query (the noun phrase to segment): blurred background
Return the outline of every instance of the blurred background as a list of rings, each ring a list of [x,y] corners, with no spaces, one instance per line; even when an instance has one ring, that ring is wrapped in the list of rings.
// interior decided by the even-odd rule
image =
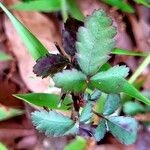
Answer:
[[[33,126],[31,122],[30,114],[35,108],[19,100],[12,96],[12,94],[34,92],[53,92],[58,93],[59,91],[54,88],[50,88],[54,83],[48,79],[43,79],[36,77],[32,71],[35,63],[26,49],[11,22],[1,9],[0,11],[0,144],[0,150],[64,150],[62,149],[70,150],[68,149],[64,147],[75,138],[70,136],[58,138],[47,137],[43,134],[38,133]],[[117,47],[133,52],[150,53],[150,2],[147,0],[104,0],[69,0],[65,3],[66,9],[66,13],[76,18],[80,18],[91,14],[94,10],[102,8],[113,18],[114,24],[117,27],[118,33],[116,37],[117,43]],[[53,42],[57,42],[62,47],[61,34],[63,23],[67,16],[62,12],[61,8],[55,8],[51,7],[47,8],[43,8],[26,5],[20,6],[19,5],[10,10],[52,53],[56,53],[56,49]],[[128,103],[123,107],[122,114],[131,115],[139,121],[140,125],[136,143],[130,146],[126,146],[119,143],[113,136],[108,133],[106,137],[101,142],[97,143],[91,139],[86,140],[77,138],[73,148],[69,148],[72,150],[80,150],[80,145],[81,149],[90,150],[150,150],[150,108],[136,102],[134,103]],[[132,75],[143,61],[146,58],[122,55],[112,55],[110,62],[112,65],[119,64],[126,64],[131,69],[130,74]],[[150,66],[144,68],[142,72],[134,84],[148,97],[150,98]],[[0,0],[9,8],[13,5],[17,4],[22,1],[16,0]],[[24,0],[25,4],[28,1],[35,1],[33,0]],[[78,140],[80,144],[78,145]]]

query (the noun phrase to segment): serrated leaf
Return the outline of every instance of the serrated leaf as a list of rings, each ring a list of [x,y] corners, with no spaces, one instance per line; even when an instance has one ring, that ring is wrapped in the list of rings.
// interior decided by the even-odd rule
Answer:
[[[143,56],[144,57],[148,56],[148,53],[143,53],[130,51],[118,48],[115,49],[110,53],[120,55],[136,56]]]
[[[116,111],[120,104],[120,96],[117,94],[108,94],[107,98],[104,105],[103,115],[110,115]]]
[[[69,62],[69,60],[65,57],[59,54],[48,54],[48,55],[37,60],[36,63],[33,68],[33,72],[38,76],[41,76],[43,78],[48,77],[46,76],[52,75],[60,71],[62,71],[62,70]]]
[[[74,124],[73,120],[72,120],[68,117],[54,111],[52,111],[48,112],[44,110],[42,111],[36,111],[32,113],[32,120],[33,124],[37,127],[35,128],[41,132],[43,132],[47,135],[52,136],[61,136],[66,135],[66,132],[74,126]]]
[[[112,6],[116,7],[121,10],[125,12],[131,13],[135,12],[134,11],[133,7],[125,2],[123,1],[125,0],[102,0],[103,2]]]
[[[65,52],[69,55],[74,56],[76,52],[75,43],[77,39],[76,32],[77,32],[79,27],[82,26],[83,26],[83,22],[77,20],[70,17],[69,17],[64,25],[64,30],[62,31],[63,41],[63,45]]]
[[[126,102],[123,106],[123,110],[125,114],[132,115],[136,115],[136,114],[144,112],[145,110],[144,106],[136,102]]]
[[[31,53],[32,57],[36,60],[41,57],[46,56],[44,55],[48,54],[48,51],[41,43],[27,28],[14,16],[10,13],[4,5],[0,2],[0,9],[1,7],[3,11],[4,11],[11,21],[16,29],[18,33],[22,39],[22,40],[30,53]]]
[[[78,150],[76,149],[80,150],[84,150],[86,147],[87,142],[86,141],[84,138],[78,136],[77,138],[76,136],[76,139],[72,141],[67,145],[65,146],[64,150]]]
[[[71,69],[73,70],[65,70],[62,72],[58,73],[54,75],[53,79],[55,83],[56,87],[62,88],[64,91],[68,92],[70,91],[76,93],[80,93],[84,91],[86,87],[87,83],[86,82],[86,76],[81,72],[75,69]]]
[[[83,72],[88,75],[92,75],[96,73],[101,66],[105,63],[106,63],[109,58],[109,56],[108,56],[112,50],[115,46],[115,41],[113,38],[116,34],[116,28],[112,26],[112,22],[111,18],[107,16],[105,12],[102,10],[98,10],[93,13],[92,16],[87,17],[85,21],[85,27],[80,27],[78,33],[77,32],[78,40],[76,43],[77,54],[76,55],[78,63],[80,66]]]
[[[3,52],[0,52],[0,61],[8,61],[13,59],[11,56]]]
[[[21,2],[20,4],[20,2],[10,7],[13,9],[19,10],[32,11],[37,11],[50,12],[57,11],[61,9],[61,0],[34,0],[36,1],[25,2]]]
[[[69,104],[73,101],[70,98],[66,97],[65,98],[61,106],[62,107],[58,107],[59,102],[61,98],[61,96],[53,94],[43,93],[29,93],[27,94],[18,94],[14,95],[15,97],[28,103],[31,104],[41,107],[45,106],[51,109],[67,110],[69,108],[68,104]]]
[[[139,100],[148,105],[150,105],[150,100],[143,96],[134,86],[129,83],[124,79],[128,74],[129,69],[127,67],[123,66],[119,66],[117,65],[110,69],[109,70],[98,73],[94,76],[91,79],[91,85],[96,88],[104,92],[109,94],[110,93],[118,93],[123,92]]]
[[[105,119],[101,119],[96,129],[95,130],[94,139],[95,137],[96,141],[99,141],[104,138],[105,135],[107,130],[106,131],[106,127],[105,123],[106,123]]]
[[[133,118],[120,116],[118,117],[110,117],[107,122],[108,126],[108,127],[110,131],[113,135],[115,137],[122,143],[127,145],[132,144],[136,141],[137,133],[137,129],[138,125],[135,119]]]
[[[84,123],[90,120],[93,114],[92,110],[93,106],[93,104],[89,102],[84,106],[84,107],[81,113],[80,118],[79,120],[81,120],[79,121]]]

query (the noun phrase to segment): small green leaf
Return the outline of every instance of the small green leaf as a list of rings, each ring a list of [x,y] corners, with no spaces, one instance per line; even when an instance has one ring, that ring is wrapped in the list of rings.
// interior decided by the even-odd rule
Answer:
[[[117,94],[108,94],[104,107],[103,115],[110,115],[116,111],[120,104],[120,96]]]
[[[0,61],[8,61],[13,59],[11,56],[3,52],[0,52]]]
[[[141,56],[145,57],[148,56],[148,53],[144,53],[134,52],[122,49],[118,48],[114,49],[112,52],[112,54],[123,55],[136,56]]]
[[[136,115],[136,114],[144,112],[145,110],[144,106],[136,102],[127,102],[123,105],[123,109],[124,113],[128,114],[129,115]]]
[[[34,59],[36,60],[41,57],[46,56],[44,55],[48,54],[48,51],[41,43],[27,28],[14,16],[10,13],[4,5],[0,2],[0,6],[2,9],[7,15],[11,21],[18,32],[18,33],[22,39],[22,41],[23,41],[25,45],[28,49]]]
[[[10,7],[13,9],[19,10],[32,11],[37,11],[50,12],[57,11],[61,9],[61,0],[33,0],[35,1],[25,2],[21,2],[20,4],[20,2]]]
[[[125,2],[123,1],[125,0],[102,0],[103,2],[112,6],[116,7],[121,10],[125,12],[132,13],[134,12],[134,10],[131,5],[130,5]]]
[[[108,54],[109,55],[114,47],[115,47],[115,41],[113,38],[116,34],[116,28],[112,26],[112,22],[111,18],[107,16],[105,12],[102,10],[98,10],[93,13],[92,16],[87,17],[85,21],[85,27],[80,27],[77,34],[78,38],[77,37],[76,47],[77,51],[76,55],[78,63],[84,73],[91,76],[92,75],[96,73],[101,66],[105,63],[106,63],[109,58]]]
[[[145,97],[133,86],[124,79],[128,74],[129,69],[127,67],[123,66],[118,66],[118,65],[111,68],[109,70],[98,73],[94,76],[91,79],[91,84],[94,88],[95,87],[103,92],[108,93],[118,93],[123,92],[139,100],[148,105],[150,105],[150,100]]]
[[[44,93],[29,93],[27,94],[18,94],[14,95],[15,97],[28,103],[31,104],[42,107],[45,106],[51,109],[55,109],[66,110],[70,107],[66,105],[69,104],[73,101],[71,99],[66,97],[61,106],[62,107],[58,107],[59,102],[61,98],[61,96],[52,94]]]
[[[46,135],[51,136],[61,136],[66,135],[66,132],[71,129],[74,125],[75,123],[68,117],[54,111],[52,111],[48,112],[44,110],[42,111],[36,111],[32,113],[32,120],[33,124],[37,127],[35,128],[41,132],[44,132]]]
[[[69,143],[69,144],[65,146],[64,150],[78,150],[76,149],[80,150],[84,150],[86,147],[86,143],[87,143],[85,139],[81,137],[77,136],[75,140],[71,141],[71,143]]]
[[[136,141],[137,133],[137,129],[138,125],[135,119],[133,118],[120,116],[118,117],[110,117],[107,122],[108,126],[108,127],[110,131],[113,135],[115,137],[122,143],[127,145],[132,144]]]
[[[93,106],[93,104],[89,102],[89,103],[86,104],[81,113],[80,120],[80,122],[84,122],[82,123],[89,121],[91,118],[93,114],[92,110]]]
[[[107,130],[106,131],[106,127],[105,123],[106,123],[105,119],[101,119],[95,131],[94,138],[95,136],[96,141],[99,141],[104,138],[105,135]]]
[[[121,88],[123,87],[123,83],[121,82],[119,82],[128,75],[129,70],[130,69],[125,66],[121,66],[117,65],[118,66],[115,66],[106,71],[103,71],[98,73],[94,76],[91,79],[92,84],[98,89],[104,91],[102,92],[111,93],[117,93],[121,92]]]
[[[86,87],[87,83],[86,85],[86,76],[81,72],[75,69],[71,69],[73,70],[65,70],[62,72],[58,73],[54,75],[53,79],[55,83],[56,87],[62,88],[64,91],[68,92],[70,91],[75,93],[79,93],[84,91]]]

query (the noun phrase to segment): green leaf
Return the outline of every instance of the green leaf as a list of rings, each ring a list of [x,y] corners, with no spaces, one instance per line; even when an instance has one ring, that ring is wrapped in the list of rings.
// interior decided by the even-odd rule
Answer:
[[[1,121],[12,118],[13,117],[21,115],[24,113],[22,110],[11,108],[9,108],[1,106],[0,109],[0,121]]]
[[[67,5],[67,1],[65,0],[61,0],[61,11],[64,23],[65,21],[66,23],[67,18],[68,18]]]
[[[61,9],[61,0],[37,0],[33,1],[27,2],[22,2],[14,5],[10,7],[13,9],[19,10],[32,11],[37,11],[50,12],[57,11]]]
[[[115,41],[113,38],[116,34],[116,28],[112,26],[112,22],[111,18],[107,16],[105,12],[102,10],[98,10],[93,13],[92,16],[87,17],[85,21],[85,27],[80,27],[77,34],[78,38],[76,39],[78,39],[76,43],[77,54],[76,55],[78,63],[80,66],[83,72],[88,75],[92,75],[96,73],[101,66],[105,63],[106,63],[109,58],[109,56],[108,56],[111,52],[111,51],[115,46]]]
[[[95,90],[91,95],[91,96],[90,100],[93,101],[97,101],[100,97],[102,94],[102,92],[98,90]]]
[[[69,143],[69,144],[65,146],[64,150],[78,150],[76,149],[80,150],[84,150],[86,147],[87,142],[86,141],[84,138],[77,136],[75,140],[71,141],[71,143]]]
[[[120,104],[120,96],[117,94],[108,94],[106,101],[104,106],[103,115],[110,115],[116,111]]]
[[[150,8],[150,1],[146,0],[134,0],[136,3],[141,4],[149,8]]]
[[[74,125],[75,123],[68,117],[54,111],[52,111],[48,112],[44,110],[42,111],[36,111],[32,113],[32,120],[33,124],[37,127],[35,128],[41,132],[43,132],[47,135],[52,136],[61,136],[66,135],[66,132],[71,129]]]
[[[107,4],[115,7],[125,12],[131,13],[135,12],[134,11],[133,7],[125,2],[123,1],[125,0],[102,0],[103,2]]]
[[[96,141],[99,141],[104,138],[104,137],[106,133],[106,127],[105,123],[106,123],[105,119],[101,119],[95,131],[94,138],[95,136]]]
[[[0,61],[8,61],[13,59],[11,56],[3,52],[0,52]]]
[[[136,114],[144,112],[145,110],[144,106],[136,102],[126,102],[123,106],[123,110],[125,114],[132,115],[136,115]]]
[[[150,105],[150,100],[149,100],[145,97],[133,86],[124,79],[128,74],[129,69],[127,67],[123,66],[119,66],[117,65],[110,69],[109,70],[98,73],[94,76],[91,79],[91,84],[94,88],[95,87],[103,92],[108,93],[118,93],[123,92],[139,100],[148,105]]]
[[[75,69],[71,69],[73,70],[65,70],[62,72],[58,73],[54,75],[53,79],[55,83],[56,87],[62,88],[64,91],[68,92],[70,91],[75,93],[79,93],[84,91],[86,87],[87,83],[86,85],[86,76],[81,72]]]
[[[89,103],[86,104],[81,113],[80,118],[80,122],[84,122],[82,123],[89,121],[91,118],[93,114],[92,110],[93,106],[93,104],[89,102]]]
[[[71,16],[78,20],[83,21],[84,17],[82,13],[76,3],[75,0],[67,0],[68,7],[69,13],[70,11]]]
[[[46,56],[44,55],[48,54],[48,51],[41,43],[27,28],[14,16],[10,13],[4,5],[0,2],[0,6],[2,9],[7,15],[13,24],[25,45],[28,49],[34,59],[36,60],[41,57]]]
[[[141,56],[145,57],[148,56],[148,53],[144,53],[134,52],[122,49],[118,48],[114,49],[112,52],[112,54],[123,55],[136,56]]]
[[[127,145],[132,144],[135,142],[137,135],[137,129],[138,125],[135,119],[133,118],[120,116],[118,117],[111,117],[109,118],[107,123],[108,125],[108,127],[110,131],[113,135],[115,137],[122,143]]]
[[[69,104],[73,101],[71,99],[66,97],[61,106],[62,107],[58,107],[59,102],[61,98],[61,96],[52,94],[44,93],[30,93],[28,94],[18,94],[14,95],[15,97],[28,103],[31,104],[42,107],[45,106],[51,109],[55,109],[66,110],[70,107],[66,105]]]

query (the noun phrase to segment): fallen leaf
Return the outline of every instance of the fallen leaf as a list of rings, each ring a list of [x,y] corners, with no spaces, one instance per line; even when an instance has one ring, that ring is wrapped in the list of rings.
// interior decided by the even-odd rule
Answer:
[[[5,17],[4,24],[6,34],[9,41],[9,49],[12,50],[15,55],[17,59],[20,73],[23,80],[29,89],[34,92],[43,92],[47,90],[49,85],[52,86],[53,82],[51,81],[50,83],[49,79],[42,79],[36,76],[33,72],[33,67],[35,63],[35,61],[33,60],[23,44],[13,25],[7,17]],[[56,49],[54,45],[54,41],[56,41],[59,43],[60,40],[55,26],[53,21],[47,18],[47,17],[40,13],[36,12],[13,11],[13,14],[30,30],[45,46],[45,47],[51,51],[51,53],[56,53]],[[6,0],[6,4],[10,5],[14,4],[18,2],[18,0]]]

